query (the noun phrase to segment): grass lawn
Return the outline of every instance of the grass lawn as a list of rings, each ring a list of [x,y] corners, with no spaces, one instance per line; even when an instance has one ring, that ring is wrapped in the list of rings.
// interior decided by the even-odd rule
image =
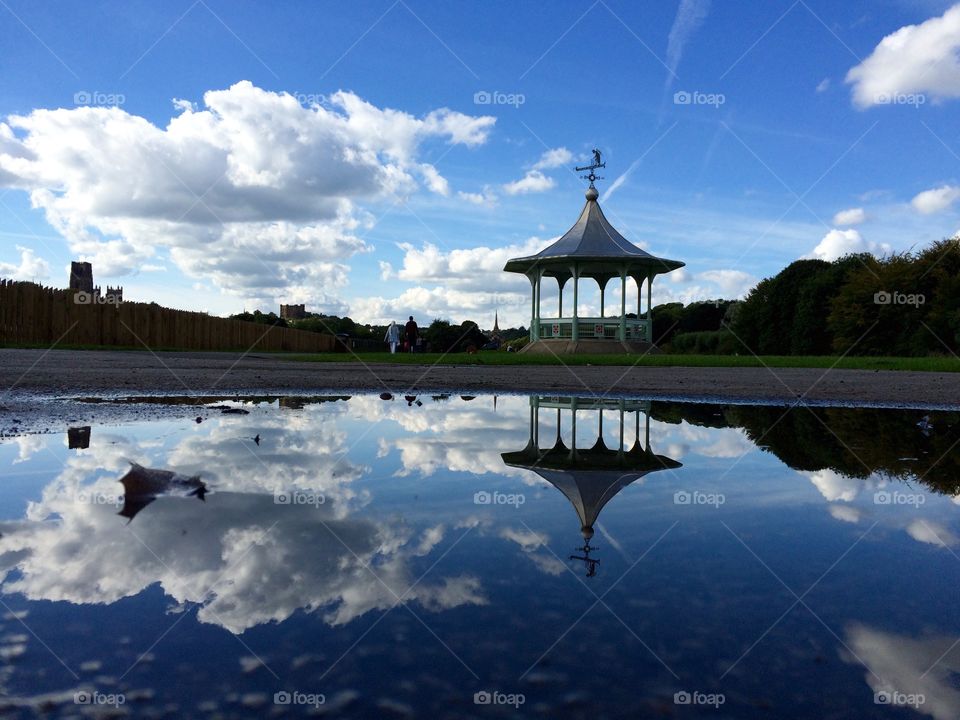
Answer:
[[[622,354],[557,356],[485,351],[474,354],[450,353],[444,355],[433,353],[418,354],[381,352],[300,354],[296,353],[269,353],[249,350],[246,355],[269,356],[282,360],[316,362],[332,362],[464,365],[556,365],[583,366],[587,365],[665,367],[759,367],[788,368],[838,368],[843,369],[960,372],[960,359],[944,356],[926,357],[787,356],[715,355],[692,355],[662,354],[641,356]],[[58,346],[58,350],[89,350],[145,352],[143,347],[116,347],[85,345]],[[0,348],[47,349],[47,345],[0,344]],[[152,348],[156,352],[193,352],[189,350],[172,348]],[[235,350],[225,352],[236,354],[243,351]]]
[[[731,356],[727,355],[648,355],[640,357],[625,354],[556,356],[498,352],[431,354],[361,353],[357,356],[347,353],[299,354],[277,354],[276,357],[289,360],[317,362],[355,362],[374,363],[468,365],[568,365],[575,366],[592,365],[662,367],[726,367],[831,368],[874,370],[890,370],[960,372],[960,360],[950,357],[897,357],[767,356],[758,358],[750,355]]]

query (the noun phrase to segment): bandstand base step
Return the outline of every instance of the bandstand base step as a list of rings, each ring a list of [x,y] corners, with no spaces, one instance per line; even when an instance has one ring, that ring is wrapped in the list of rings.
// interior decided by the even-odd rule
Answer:
[[[581,339],[574,341],[567,339],[542,339],[528,344],[519,352],[533,354],[563,355],[576,354],[655,354],[660,352],[656,346],[650,343],[632,340],[624,341],[609,339]]]

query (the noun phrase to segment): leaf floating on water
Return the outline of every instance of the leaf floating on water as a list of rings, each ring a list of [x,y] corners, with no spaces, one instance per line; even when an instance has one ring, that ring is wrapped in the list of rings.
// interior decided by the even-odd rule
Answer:
[[[194,496],[203,501],[207,490],[206,484],[197,476],[188,477],[172,471],[146,468],[136,463],[131,463],[131,469],[120,480],[124,487],[124,504],[118,514],[131,520],[148,505],[162,495],[183,496]]]

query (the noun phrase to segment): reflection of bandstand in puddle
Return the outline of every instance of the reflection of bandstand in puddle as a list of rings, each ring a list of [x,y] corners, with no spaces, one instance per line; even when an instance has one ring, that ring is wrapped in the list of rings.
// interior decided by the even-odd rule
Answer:
[[[650,401],[638,400],[532,396],[530,400],[530,421],[528,442],[523,450],[501,454],[505,465],[531,470],[561,491],[575,508],[580,521],[584,545],[577,549],[581,554],[570,557],[585,562],[588,577],[595,575],[598,560],[589,556],[596,547],[589,545],[594,533],[593,527],[603,507],[625,487],[652,472],[681,467],[681,463],[650,451]],[[592,446],[581,448],[578,444],[577,415],[585,411],[597,413],[596,423],[589,425],[597,431]],[[552,447],[540,447],[540,409],[556,410],[556,434]],[[604,440],[603,421],[605,412],[616,412],[618,417],[619,443],[609,448]],[[570,448],[565,444],[561,434],[564,411],[569,412]],[[631,446],[625,443],[625,428],[633,420],[635,437]],[[643,442],[641,442],[641,414],[643,418]]]

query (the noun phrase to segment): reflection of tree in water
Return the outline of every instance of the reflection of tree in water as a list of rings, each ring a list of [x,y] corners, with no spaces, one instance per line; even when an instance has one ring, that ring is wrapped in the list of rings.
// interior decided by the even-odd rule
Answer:
[[[960,452],[954,447],[960,440],[960,413],[864,408],[795,408],[747,406],[712,406],[683,403],[653,402],[651,418],[670,423],[684,421],[697,426],[742,428],[752,441],[796,470],[813,471],[828,469],[853,477],[866,478],[872,473],[903,481],[917,480],[934,491],[951,495],[960,493]],[[928,414],[930,427],[925,431],[917,425]]]

